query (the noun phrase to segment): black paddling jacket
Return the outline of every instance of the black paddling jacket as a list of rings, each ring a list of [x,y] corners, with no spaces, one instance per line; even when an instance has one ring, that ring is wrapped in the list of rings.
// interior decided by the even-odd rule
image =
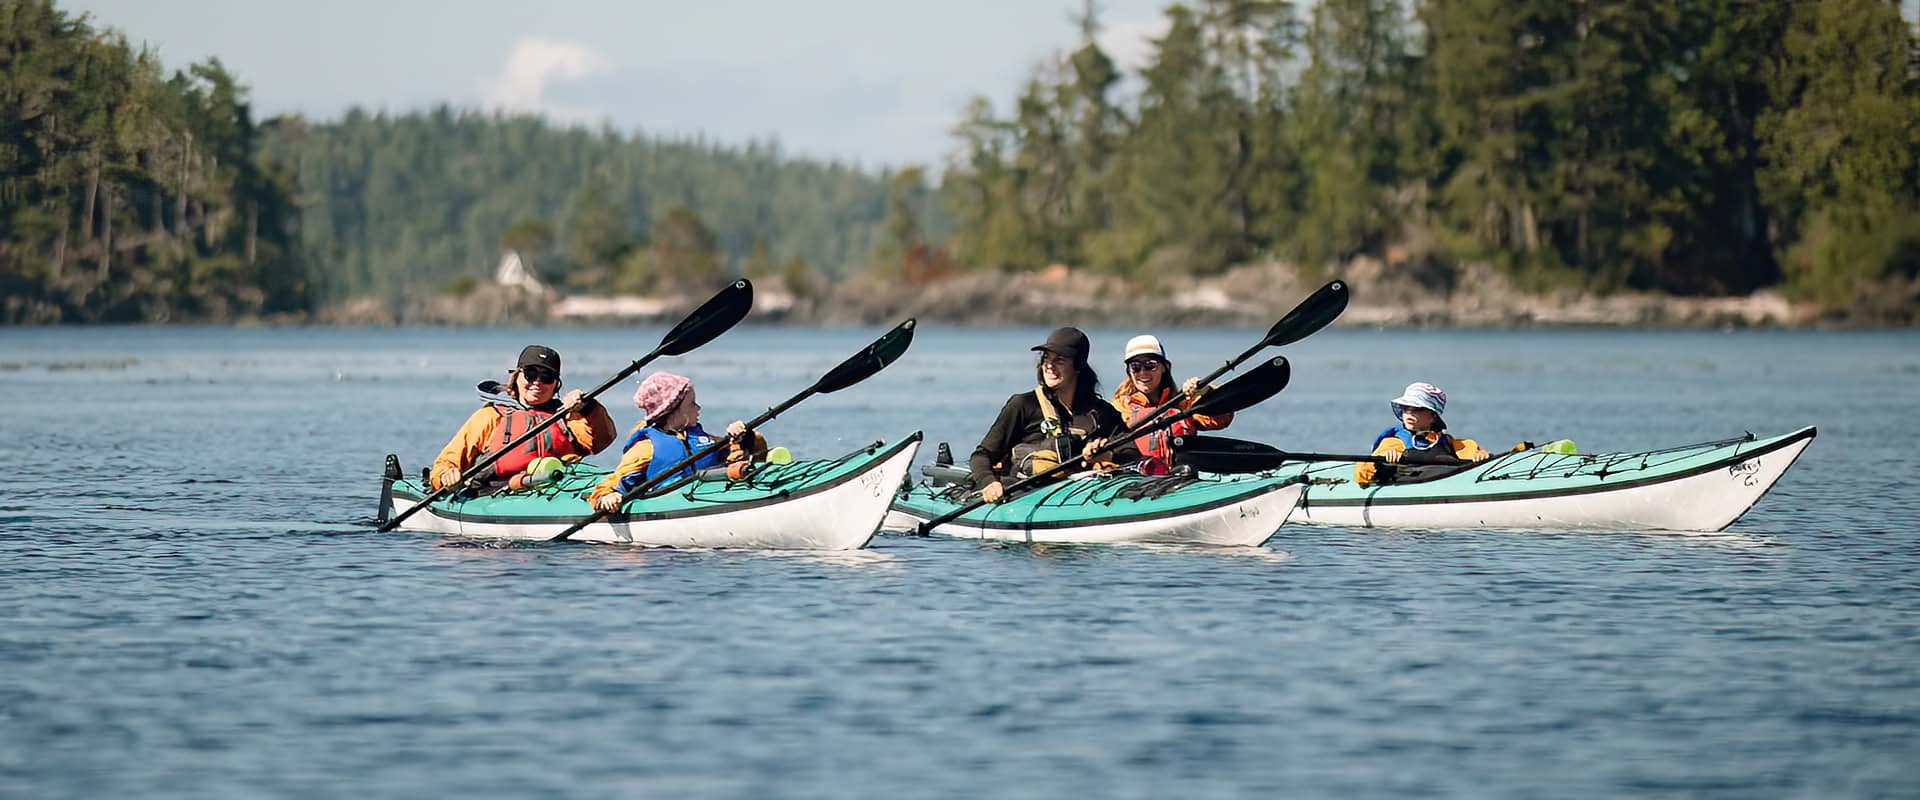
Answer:
[[[1089,398],[1084,408],[1069,410],[1055,403],[1063,428],[1060,441],[1043,430],[1046,418],[1033,389],[1010,396],[970,458],[971,478],[977,488],[1011,477],[1016,473],[1015,448],[1023,445],[1052,450],[1059,446],[1066,448],[1058,453],[1062,460],[1077,457],[1087,440],[1104,437],[1111,440],[1128,430],[1125,421],[1110,403],[1095,397]],[[1124,464],[1136,461],[1139,455],[1134,442],[1128,441],[1105,454],[1102,459]]]

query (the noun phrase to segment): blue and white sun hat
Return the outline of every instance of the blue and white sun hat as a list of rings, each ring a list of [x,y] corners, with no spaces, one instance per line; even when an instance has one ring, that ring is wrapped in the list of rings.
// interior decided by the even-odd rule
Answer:
[[[1432,411],[1436,417],[1435,430],[1445,429],[1444,421],[1440,419],[1446,404],[1446,395],[1440,388],[1430,383],[1416,382],[1407,386],[1402,395],[1390,402],[1392,416],[1398,421],[1402,413],[1402,409],[1407,407],[1422,408]]]

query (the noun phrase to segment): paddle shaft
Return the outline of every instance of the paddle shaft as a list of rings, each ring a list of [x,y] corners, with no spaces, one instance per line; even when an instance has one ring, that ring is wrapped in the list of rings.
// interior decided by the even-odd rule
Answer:
[[[814,394],[834,392],[860,382],[875,374],[900,356],[911,343],[916,320],[909,318],[861,351],[846,359],[805,390],[764,412],[743,426],[750,432]],[[617,509],[645,492],[670,480],[686,467],[733,443],[737,437],[730,435],[686,457],[650,478],[621,493]],[[565,541],[584,527],[605,518],[610,512],[596,508],[591,515],[547,541]]]
[[[1385,465],[1426,466],[1456,466],[1473,463],[1446,453],[1423,450],[1405,450],[1398,461],[1391,461],[1383,456],[1284,451],[1263,443],[1220,436],[1197,435],[1175,439],[1174,454],[1177,462],[1188,464],[1203,471],[1222,472],[1254,472],[1277,468],[1286,462],[1303,461],[1336,461]]]
[[[1350,298],[1347,285],[1335,279],[1302,301],[1273,325],[1261,340],[1196,382],[1203,395],[1214,380],[1237,368],[1259,351],[1270,346],[1295,342],[1325,327],[1345,309]],[[1142,435],[1163,429],[1203,411],[1197,405],[1173,417],[1161,416],[1188,398],[1185,390],[1176,390],[1144,420],[1098,450],[1085,455],[1102,454]],[[1045,476],[1058,473],[1064,468],[1085,463],[1084,455],[1060,464],[1046,472],[1005,487],[1003,497]],[[923,535],[936,524],[943,523],[985,504],[983,499],[922,525],[919,530]]]
[[[523,444],[575,411],[587,408],[587,403],[615,384],[628,377],[659,356],[662,352],[657,349],[641,359],[634,361],[621,371],[582,397],[578,406],[566,406],[504,445],[484,456],[452,483],[435,491],[415,505],[394,517],[377,530],[383,532],[391,530],[414,513],[472,481],[513,449]]]
[[[1196,382],[1203,393],[1213,381],[1242,364],[1254,354],[1268,346],[1264,340],[1229,361]],[[1182,389],[1175,391],[1160,405],[1154,409],[1148,420],[1158,418],[1187,398],[1187,393]],[[1131,439],[1148,432],[1143,427],[1129,432],[1124,438]]]
[[[1385,465],[1428,466],[1458,466],[1472,462],[1447,455],[1423,453],[1419,451],[1406,451],[1399,461],[1390,461],[1383,456],[1334,454],[1307,452],[1276,451],[1280,461],[1339,461]]]
[[[1062,462],[1047,470],[1014,482],[1003,489],[1003,498],[1019,493],[1027,488],[1084,465],[1090,457],[1108,453],[1139,436],[1169,427],[1194,415],[1196,409],[1188,409],[1177,414],[1149,420],[1105,442],[1101,446]],[[959,517],[975,509],[988,504],[984,499],[976,499],[959,508],[941,515],[922,524],[917,529],[917,535],[929,535],[934,528]]]
[[[416,512],[467,484],[503,457],[573,412],[587,407],[587,403],[662,355],[677,349],[681,352],[709,341],[736,323],[751,306],[751,286],[745,281],[737,281],[716,295],[664,336],[660,344],[645,356],[632,362],[626,367],[583,396],[577,406],[566,406],[507,443],[485,455],[450,484],[434,491],[425,498],[380,526],[378,532],[390,531]],[[703,316],[716,313],[734,318],[729,320]],[[744,304],[744,308],[727,308],[729,304]],[[717,326],[718,330],[704,330],[701,326]]]
[[[1350,299],[1348,288],[1342,281],[1334,280],[1325,285],[1298,304],[1272,326],[1261,340],[1198,381],[1203,394],[1212,382],[1241,365],[1259,351],[1270,346],[1295,342],[1325,327],[1345,309]],[[1098,450],[1062,463],[1043,473],[1018,482],[1004,489],[1003,497],[1045,476],[1057,474],[1067,467],[1083,464],[1086,456],[1104,453],[1144,434],[1163,429],[1203,411],[1197,405],[1172,417],[1161,416],[1187,398],[1185,390],[1176,390],[1144,420]],[[922,525],[919,530],[924,536],[935,524],[944,523],[986,503],[978,499],[969,505]]]
[[[676,477],[683,469],[735,442],[737,437],[730,434],[696,451],[648,479],[621,493],[619,507]],[[817,387],[810,387],[805,391],[766,411],[745,424],[749,432],[771,420],[789,408],[817,392]],[[604,518],[612,512],[596,508],[591,515],[551,538],[549,541],[565,541],[580,530]]]
[[[1256,353],[1270,346],[1295,342],[1323,328],[1342,312],[1351,298],[1345,282],[1336,280],[1330,282],[1305,299],[1273,325],[1264,338],[1196,382],[1203,393],[1214,380],[1237,368]],[[1170,397],[1154,410],[1152,416],[1157,417],[1180,403],[1187,395],[1184,390],[1176,390]]]

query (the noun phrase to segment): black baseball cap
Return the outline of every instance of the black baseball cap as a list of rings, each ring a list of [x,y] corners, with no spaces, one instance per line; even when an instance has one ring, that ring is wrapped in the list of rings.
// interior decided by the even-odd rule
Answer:
[[[529,345],[522,350],[516,364],[516,370],[531,366],[538,366],[546,368],[556,375],[560,375],[561,361],[559,354],[551,348],[539,345]]]
[[[1044,344],[1030,348],[1035,351],[1047,351],[1072,360],[1077,363],[1085,363],[1089,362],[1090,343],[1086,335],[1078,329],[1070,326],[1056,329],[1047,338]]]

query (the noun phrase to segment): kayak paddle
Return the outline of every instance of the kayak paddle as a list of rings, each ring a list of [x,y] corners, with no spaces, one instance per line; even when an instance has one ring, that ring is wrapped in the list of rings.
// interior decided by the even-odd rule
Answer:
[[[804,391],[769,409],[745,424],[749,433],[815,393],[832,393],[856,384],[875,374],[898,359],[910,346],[917,322],[909,318],[859,352],[842,362]],[[675,478],[685,468],[731,444],[736,437],[728,435],[682,459],[654,476],[621,493],[620,506]],[[564,541],[588,525],[606,517],[610,512],[595,509],[594,513],[549,539],[554,542]]]
[[[1419,451],[1407,451],[1398,462],[1390,462],[1383,457],[1371,455],[1351,455],[1284,451],[1262,443],[1217,436],[1176,436],[1172,441],[1177,463],[1202,471],[1233,474],[1259,472],[1277,468],[1287,462],[1312,461],[1335,461],[1416,466],[1455,466],[1471,463],[1448,454]]]
[[[1170,417],[1163,415],[1186,399],[1185,391],[1175,391],[1139,425],[1132,428],[1108,445],[1113,447],[1144,434],[1160,430],[1195,414],[1225,413],[1252,405],[1284,388],[1288,375],[1284,358],[1276,359],[1282,371],[1278,384],[1271,392],[1242,406],[1232,407],[1218,401],[1201,406],[1202,402],[1219,390],[1209,389],[1212,382],[1240,365],[1264,348],[1294,343],[1326,327],[1345,310],[1350,300],[1350,290],[1343,280],[1333,280],[1321,287],[1274,323],[1260,341],[1196,382],[1200,389],[1200,399],[1189,411]],[[982,505],[985,501],[977,501],[920,526],[916,531],[924,536],[934,527]],[[1014,488],[1027,486],[1041,476],[1037,475],[1008,486],[1003,499],[1014,494]],[[1059,465],[1041,475],[1056,474],[1061,468],[1081,461],[1077,458]]]
[[[1284,389],[1290,379],[1290,366],[1284,357],[1274,357],[1242,375],[1200,396],[1190,408],[1171,415],[1155,418],[1110,439],[1099,447],[1062,462],[1047,470],[1014,482],[1003,489],[1002,503],[1056,476],[1065,474],[1085,464],[1089,458],[1107,453],[1142,435],[1156,432],[1195,415],[1214,415],[1237,412],[1268,399]],[[929,535],[934,528],[988,503],[982,499],[975,499],[967,504],[923,523],[915,531],[917,535]]]
[[[1203,394],[1213,381],[1242,364],[1254,354],[1264,348],[1294,343],[1326,327],[1345,310],[1350,300],[1350,291],[1344,281],[1334,280],[1329,282],[1302,301],[1273,325],[1263,339],[1196,382]],[[1186,397],[1185,391],[1176,391],[1149,416],[1156,417],[1177,405]]]
[[[752,305],[752,285],[747,279],[739,279],[720,291],[664,335],[660,343],[652,352],[633,362],[582,397],[581,403],[594,398],[662,355],[679,356],[705,344],[733,327],[746,316]],[[411,507],[380,525],[377,530],[382,532],[390,531],[411,515],[473,480],[506,454],[561,420],[575,408],[569,406],[550,416],[521,435],[479,460],[452,483],[433,492]]]

